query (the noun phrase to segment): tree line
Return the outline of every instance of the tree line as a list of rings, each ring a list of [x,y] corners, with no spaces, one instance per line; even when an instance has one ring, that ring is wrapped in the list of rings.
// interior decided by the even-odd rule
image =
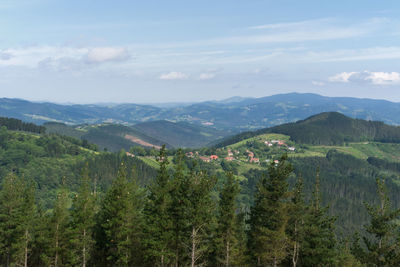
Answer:
[[[43,126],[39,126],[33,123],[27,123],[17,119],[4,117],[0,117],[0,126],[4,126],[8,128],[7,129],[11,130],[15,130],[24,131],[42,134],[45,133],[46,128]]]
[[[283,155],[278,164],[272,163],[257,183],[253,198],[253,205],[247,210],[242,209],[238,200],[240,185],[232,172],[226,172],[222,183],[195,164],[188,168],[184,163],[184,154],[178,150],[175,156],[173,172],[169,172],[169,163],[164,146],[158,154],[159,169],[152,183],[146,187],[140,186],[134,175],[128,173],[132,170],[122,161],[117,175],[106,192],[97,192],[90,177],[88,165],[83,168],[79,189],[73,192],[63,183],[59,189],[52,209],[44,210],[36,201],[34,183],[12,172],[4,178],[0,192],[0,265],[6,266],[204,266],[400,266],[399,226],[395,223],[400,211],[390,207],[384,180],[377,180],[378,194],[380,201],[378,205],[366,204],[370,220],[363,232],[341,241],[335,234],[335,217],[328,215],[328,207],[322,205],[321,200],[319,169],[316,173],[312,196],[309,201],[305,200],[302,177],[298,173],[294,186],[290,186],[288,180],[293,173],[293,167]]]

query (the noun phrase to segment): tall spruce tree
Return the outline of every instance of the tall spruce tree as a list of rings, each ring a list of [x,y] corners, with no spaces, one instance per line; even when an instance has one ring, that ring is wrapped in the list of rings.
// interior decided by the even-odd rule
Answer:
[[[214,211],[215,209],[211,197],[211,193],[216,183],[216,179],[214,177],[210,177],[205,171],[195,171],[193,168],[190,175],[190,182],[191,180],[189,195],[189,200],[190,206],[188,207],[189,221],[189,243],[188,245],[190,253],[190,260],[189,264],[191,267],[207,265],[207,260],[210,249],[210,239],[212,232],[212,227],[214,219]]]
[[[335,231],[334,223],[336,218],[328,215],[328,207],[321,207],[321,198],[320,187],[319,168],[316,175],[316,180],[310,207],[309,208],[305,218],[304,231],[304,236],[302,249],[300,251],[300,261],[302,266],[335,266],[337,258]]]
[[[170,193],[171,189],[171,179],[168,170],[168,166],[169,162],[167,157],[165,145],[160,150],[158,158],[159,166],[158,174],[152,185],[149,188],[149,193],[147,202],[145,206],[146,232],[146,246],[147,256],[150,263],[163,267],[166,266],[172,262],[174,258],[174,252],[171,246],[171,241],[173,236],[171,216],[169,212],[171,204],[171,197]]]
[[[287,265],[295,267],[299,265],[299,258],[300,252],[302,248],[304,237],[304,231],[305,217],[307,209],[304,199],[303,186],[303,180],[300,174],[298,177],[292,193],[291,201],[289,205],[289,218],[288,225],[286,231],[290,241],[289,253],[287,261]]]
[[[70,236],[71,232],[70,225],[70,215],[69,206],[70,204],[69,191],[65,185],[64,178],[63,179],[63,184],[61,189],[57,193],[57,198],[55,202],[53,212],[48,220],[47,237],[45,241],[47,242],[46,246],[47,248],[42,257],[42,258],[46,265],[52,266],[56,267],[65,266],[71,263],[71,257]]]
[[[78,265],[83,267],[87,266],[92,249],[94,244],[93,233],[93,229],[95,224],[96,200],[91,190],[91,183],[88,170],[88,166],[87,163],[82,172],[80,188],[73,201],[71,212],[72,222],[72,234],[71,241],[73,245],[74,254],[75,256],[74,265]]]
[[[384,180],[376,179],[377,191],[379,198],[379,204],[375,206],[365,203],[368,213],[371,218],[370,224],[365,226],[366,234],[362,239],[365,246],[361,245],[358,237],[352,248],[353,254],[357,257],[359,261],[368,265],[369,266],[400,266],[400,249],[398,237],[399,231],[399,225],[394,221],[400,217],[400,209],[392,209],[391,206]]]
[[[190,177],[185,173],[184,158],[183,152],[179,149],[176,155],[176,165],[170,193],[171,197],[171,202],[168,213],[170,213],[172,225],[172,234],[171,242],[173,247],[174,259],[174,266],[184,266],[188,259],[187,248],[186,244],[188,239],[189,223],[189,219],[188,208],[191,206],[188,198],[190,187]]]
[[[142,196],[136,183],[127,181],[126,168],[122,162],[117,176],[106,195],[102,205],[101,216],[101,225],[104,239],[106,261],[113,266],[128,266],[137,265],[141,259],[140,255],[142,246],[141,242],[142,222]]]
[[[237,225],[238,221],[237,215],[238,209],[236,199],[240,191],[239,185],[231,171],[226,174],[226,180],[220,193],[220,196],[218,208],[218,230],[217,234],[219,239],[218,254],[219,259],[222,264],[227,267],[231,266],[235,261],[235,256],[239,255],[238,247],[237,232],[237,228],[241,225]]]
[[[251,250],[256,258],[257,266],[265,265],[276,266],[287,256],[288,238],[285,232],[288,218],[287,212],[288,200],[288,184],[287,180],[294,168],[287,161],[287,156],[283,154],[278,164],[272,163],[268,170],[268,176],[265,176],[259,181],[255,195],[255,200],[254,204],[251,208],[250,218],[249,222],[250,226],[249,246]]]
[[[34,227],[34,220],[36,215],[35,196],[35,192],[33,184],[27,184],[22,178],[18,177],[14,174],[10,174],[4,179],[0,193],[0,263],[5,266],[28,266],[28,260],[31,251]]]

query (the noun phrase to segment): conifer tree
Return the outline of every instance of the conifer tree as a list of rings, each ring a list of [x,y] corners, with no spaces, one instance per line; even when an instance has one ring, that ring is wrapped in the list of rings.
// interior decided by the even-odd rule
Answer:
[[[130,266],[136,264],[135,260],[140,260],[141,241],[142,223],[142,197],[136,183],[127,181],[126,168],[122,162],[118,175],[106,195],[102,206],[101,223],[102,231],[104,232],[105,254],[107,262],[111,265],[118,266]]]
[[[316,180],[311,203],[305,218],[303,247],[300,252],[300,261],[302,266],[333,266],[337,260],[336,245],[336,241],[334,231],[335,230],[334,223],[336,218],[328,215],[328,207],[321,207],[321,195],[320,191],[319,168],[316,175]]]
[[[185,174],[184,157],[182,150],[178,150],[176,157],[176,166],[173,178],[170,195],[171,195],[171,202],[169,211],[171,218],[173,235],[171,241],[173,248],[173,252],[175,257],[174,262],[174,266],[183,266],[188,257],[187,253],[187,248],[185,245],[187,242],[188,236],[189,216],[188,211],[190,204],[188,197],[190,186],[190,177]]]
[[[174,255],[173,249],[171,249],[171,241],[173,234],[171,217],[169,212],[171,203],[171,197],[170,193],[171,189],[171,180],[168,171],[168,164],[169,164],[166,152],[165,145],[160,150],[158,158],[159,166],[158,174],[154,182],[149,188],[149,193],[148,200],[145,207],[146,229],[145,227],[146,235],[146,240],[147,254],[149,261],[156,265],[163,267],[170,263]]]
[[[93,228],[95,224],[95,217],[96,207],[95,198],[91,191],[91,183],[88,171],[88,167],[87,163],[84,169],[83,169],[80,188],[74,199],[71,211],[73,235],[72,238],[72,242],[75,258],[74,264],[84,267],[86,266],[94,243],[93,236]]]
[[[303,188],[303,180],[300,174],[299,176],[293,190],[290,204],[289,205],[289,218],[288,225],[286,231],[289,238],[290,239],[289,256],[290,259],[288,261],[290,266],[296,267],[299,263],[299,256],[302,249],[303,242],[304,236],[304,227],[306,211],[307,211],[304,199]]]
[[[236,235],[238,226],[237,224],[238,222],[236,213],[238,208],[236,203],[236,199],[238,195],[240,190],[239,185],[231,171],[226,174],[226,180],[220,193],[220,197],[218,209],[218,230],[217,234],[219,239],[219,255],[220,261],[223,265],[227,267],[231,266],[235,256],[238,254],[237,239]]]
[[[189,243],[190,257],[190,266],[192,267],[206,265],[207,263],[208,253],[210,250],[210,238],[214,216],[214,209],[213,202],[211,198],[211,194],[216,182],[215,178],[211,177],[204,171],[196,171],[192,169],[190,176],[191,184],[189,194],[189,201],[190,205],[188,210],[189,218],[190,239]]]
[[[64,266],[71,262],[70,237],[70,217],[69,204],[70,206],[69,191],[65,186],[64,177],[63,179],[63,184],[62,188],[58,191],[56,200],[54,206],[53,212],[49,220],[48,231],[46,241],[48,242],[47,247],[48,248],[42,258],[45,261],[46,265],[57,267]]]
[[[18,177],[14,174],[10,174],[3,180],[2,189],[0,193],[0,262],[5,266],[28,266],[28,258],[30,255],[32,243],[35,213],[36,212],[35,203],[35,192],[33,184],[28,185],[22,178]]]
[[[278,266],[281,261],[286,257],[288,244],[288,239],[285,232],[288,218],[287,214],[288,192],[288,185],[287,180],[293,169],[291,165],[286,161],[287,155],[281,157],[278,165],[271,163],[268,172],[268,176],[261,179],[258,184],[255,196],[255,202],[251,210],[249,223],[250,225],[249,248],[257,259],[257,266],[263,265]]]
[[[352,250],[356,257],[363,263],[373,266],[400,266],[400,254],[398,236],[399,226],[394,222],[400,215],[400,209],[392,209],[391,206],[384,180],[376,179],[377,187],[377,191],[379,198],[379,205],[375,206],[365,203],[368,213],[371,218],[370,224],[365,226],[365,229],[368,234],[362,238],[365,245],[365,249],[361,246],[358,238],[352,248]]]

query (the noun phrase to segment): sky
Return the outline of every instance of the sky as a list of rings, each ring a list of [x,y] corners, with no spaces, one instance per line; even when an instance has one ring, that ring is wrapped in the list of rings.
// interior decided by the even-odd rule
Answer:
[[[315,93],[327,96],[342,96],[383,99],[400,102],[400,1],[352,0],[297,0],[293,1],[247,0],[157,0],[117,0],[113,1],[105,0],[0,0],[0,97],[19,98],[35,101],[48,101],[60,103],[129,103],[195,102],[228,98],[233,96],[258,97],[290,92]]]

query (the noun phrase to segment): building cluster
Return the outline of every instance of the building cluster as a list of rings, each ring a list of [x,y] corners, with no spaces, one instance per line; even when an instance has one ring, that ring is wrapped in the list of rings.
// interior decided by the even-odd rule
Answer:
[[[268,141],[268,140],[264,142],[265,145],[269,147],[271,147],[275,145],[281,147],[285,147],[290,151],[295,151],[296,149],[296,148],[292,146],[288,146],[285,142],[286,141],[278,140],[274,140]]]

